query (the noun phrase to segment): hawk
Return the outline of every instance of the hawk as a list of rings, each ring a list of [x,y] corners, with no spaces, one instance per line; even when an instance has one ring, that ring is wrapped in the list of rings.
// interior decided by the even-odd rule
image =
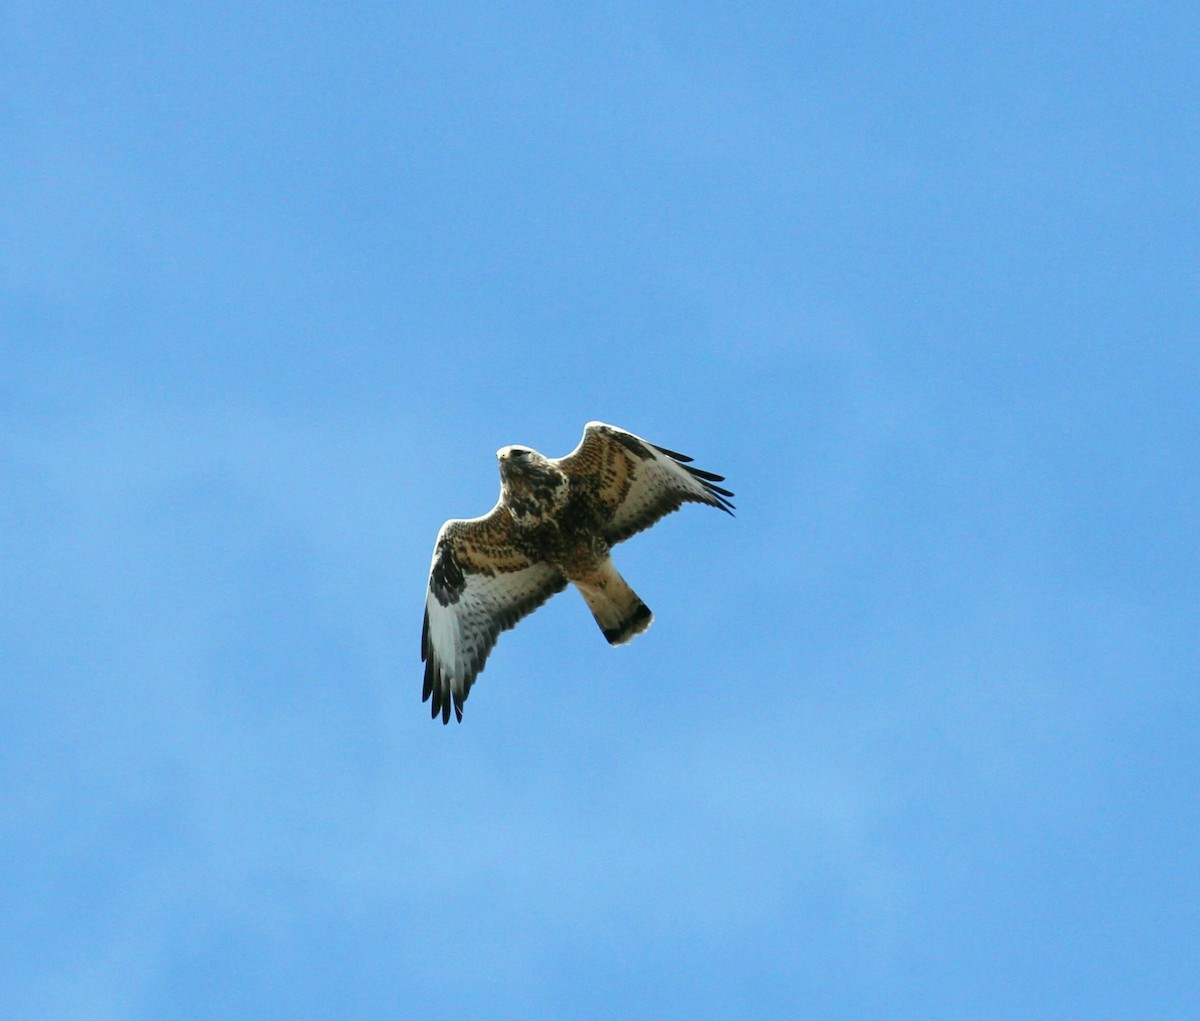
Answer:
[[[600,422],[589,422],[578,447],[566,457],[552,460],[525,446],[505,446],[497,452],[501,482],[499,501],[490,513],[476,519],[449,519],[439,531],[432,558],[421,643],[425,665],[423,701],[431,701],[432,718],[448,723],[452,707],[459,723],[470,689],[500,635],[571,582],[579,590],[608,642],[618,646],[646,630],[653,614],[616,570],[610,555],[611,548],[689,502],[707,504],[733,514],[732,493],[716,484],[725,478],[690,466],[692,458],[650,443],[629,432]]]

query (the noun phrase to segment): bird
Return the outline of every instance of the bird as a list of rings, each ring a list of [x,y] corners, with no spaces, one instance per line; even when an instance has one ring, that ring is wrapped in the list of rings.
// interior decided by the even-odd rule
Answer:
[[[497,451],[501,487],[497,506],[479,518],[446,520],[437,535],[430,568],[420,651],[425,665],[422,702],[431,702],[431,717],[448,724],[451,710],[461,724],[465,700],[501,634],[571,583],[579,591],[609,644],[620,645],[645,631],[653,619],[652,612],[618,572],[611,558],[611,548],[689,502],[705,504],[733,515],[732,492],[717,485],[725,477],[693,467],[688,456],[651,443],[631,432],[595,420],[586,424],[580,444],[567,456],[552,460],[526,446],[508,445]]]

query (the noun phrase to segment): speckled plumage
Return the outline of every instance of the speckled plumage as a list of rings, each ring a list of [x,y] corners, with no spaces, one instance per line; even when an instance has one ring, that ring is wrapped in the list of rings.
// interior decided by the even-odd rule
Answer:
[[[645,630],[653,616],[612,565],[610,548],[688,502],[706,503],[732,514],[731,492],[714,484],[724,478],[689,466],[690,458],[654,445],[614,426],[591,422],[575,452],[553,461],[525,447],[504,447],[498,453],[501,478],[500,500],[490,513],[477,519],[447,521],[439,532],[432,560],[422,636],[422,659],[426,662],[423,700],[431,700],[432,715],[448,723],[451,708],[461,722],[463,704],[499,635],[571,582],[580,591],[610,644],[620,644]]]

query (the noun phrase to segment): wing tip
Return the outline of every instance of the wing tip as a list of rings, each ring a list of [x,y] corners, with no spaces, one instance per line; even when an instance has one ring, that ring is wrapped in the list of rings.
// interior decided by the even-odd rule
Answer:
[[[670,457],[677,462],[693,477],[699,481],[710,499],[705,502],[724,511],[732,516],[735,506],[730,500],[736,495],[731,491],[714,483],[726,481],[724,476],[691,466],[692,457],[653,444],[654,449]]]
[[[443,725],[448,725],[452,708],[457,722],[461,724],[463,717],[463,703],[464,699],[452,693],[434,690],[431,704],[431,719],[436,721],[441,715]],[[422,701],[430,701],[428,695]]]
[[[463,716],[463,706],[469,693],[470,683],[463,685],[461,692],[457,690],[452,679],[444,675],[435,657],[431,654],[427,660],[423,687],[422,702],[430,702],[431,719],[436,720],[440,714],[444,725],[448,724],[452,708],[457,722],[461,723]]]
[[[686,465],[694,461],[694,458],[676,451],[654,444],[650,444],[655,450],[668,456],[680,463]],[[688,470],[695,471],[693,468]]]

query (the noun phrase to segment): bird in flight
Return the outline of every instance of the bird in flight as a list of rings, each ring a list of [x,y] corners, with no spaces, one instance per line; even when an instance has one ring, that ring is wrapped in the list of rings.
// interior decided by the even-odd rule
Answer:
[[[725,478],[690,466],[692,458],[655,445],[623,429],[590,421],[577,448],[564,458],[550,459],[524,446],[506,446],[497,452],[502,489],[496,507],[480,518],[447,520],[438,533],[431,564],[421,643],[425,665],[423,701],[431,701],[432,718],[448,723],[452,707],[459,722],[470,689],[500,635],[571,582],[579,590],[608,642],[617,646],[645,631],[653,614],[616,570],[610,555],[611,548],[689,502],[708,504],[732,514],[731,492],[715,484]]]

